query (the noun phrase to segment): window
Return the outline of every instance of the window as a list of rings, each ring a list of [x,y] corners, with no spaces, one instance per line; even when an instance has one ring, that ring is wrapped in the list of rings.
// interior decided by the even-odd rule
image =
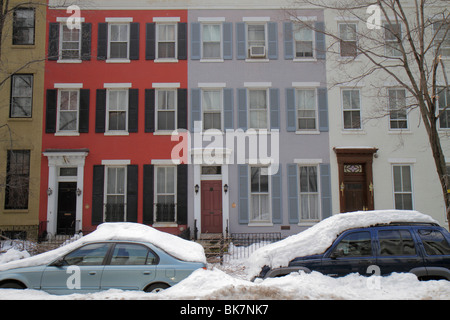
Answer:
[[[222,130],[222,94],[221,90],[203,90],[202,97],[203,122],[204,130],[215,129]]]
[[[157,130],[175,130],[176,126],[176,113],[177,107],[176,103],[177,99],[177,90],[157,90],[157,104],[156,102],[157,110]]]
[[[61,28],[60,32],[61,36],[60,45],[60,59],[65,60],[76,60],[80,59],[81,43],[81,30],[76,28],[72,29],[68,28],[66,24],[62,23],[60,28]]]
[[[361,110],[360,91],[357,89],[346,89],[342,90],[342,94],[344,129],[361,129]]]
[[[65,256],[64,261],[66,263],[69,265],[88,266],[99,265],[103,265],[105,257],[111,244],[105,243],[95,243],[93,244],[89,244],[78,249],[72,252]]]
[[[401,47],[401,43],[399,43],[399,38],[401,42],[402,32],[401,25],[399,24],[392,24],[386,23],[387,24],[384,24],[385,35],[384,33],[385,41],[385,52],[386,56],[391,57],[401,57],[402,55]]]
[[[297,90],[296,94],[297,96],[297,115],[298,119],[297,124],[297,130],[317,130],[316,122],[317,116],[316,109],[317,111],[316,104],[316,90]]]
[[[107,125],[108,131],[127,131],[127,126],[128,96],[128,90],[108,90],[107,99]]]
[[[247,24],[247,38],[248,58],[266,58],[266,24]]]
[[[78,121],[79,99],[79,90],[60,90],[59,93],[58,121],[58,130],[66,132],[71,131],[78,132]]]
[[[129,24],[113,24],[111,23],[108,25],[109,29],[109,50],[108,59],[129,59]]]
[[[345,24],[339,24],[340,47],[340,53],[341,57],[357,57],[357,25],[354,23],[347,23]]]
[[[8,150],[7,155],[7,165],[5,195],[5,209],[28,209],[29,182],[30,174],[30,150]]]
[[[426,251],[427,255],[450,255],[450,246],[448,242],[444,237],[440,231],[429,229],[419,229],[419,234]]]
[[[407,117],[406,104],[405,89],[388,89],[389,103],[390,125],[390,129],[407,129],[408,127]]]
[[[336,254],[340,257],[361,257],[372,256],[372,252],[371,237],[369,232],[362,231],[364,232],[354,232],[347,235],[342,239],[334,249],[332,254]]]
[[[202,58],[207,59],[220,59],[221,57],[221,26],[220,24],[202,24]]]
[[[105,222],[121,222],[126,221],[126,200],[126,167],[106,167],[106,189],[105,196],[106,200],[105,211]]]
[[[449,22],[445,23],[441,22],[436,22],[432,25],[434,26],[435,38],[434,43],[435,47],[439,52],[436,54],[441,55],[444,57],[450,57],[450,37]]]
[[[439,116],[439,125],[440,129],[450,129],[450,104],[449,106],[450,98],[450,92],[449,88],[441,87],[439,88],[438,89],[438,94]]]
[[[125,243],[119,243],[115,245],[115,246],[111,260],[110,265],[152,265],[157,263],[157,256],[146,247],[142,245]]]
[[[312,29],[306,26],[297,25],[294,30],[295,52],[295,58],[312,58],[314,50],[314,34]]]
[[[158,166],[156,169],[156,175],[155,188],[156,192],[155,196],[156,218],[156,222],[169,222],[173,223],[177,221],[176,218],[176,167],[172,166],[167,167]]]
[[[401,256],[416,255],[415,244],[411,234],[408,230],[380,230],[378,233],[379,242],[380,244],[380,256]]]
[[[177,24],[157,24],[157,58],[162,59],[174,59],[177,57],[176,48],[176,40],[177,36],[176,32],[177,28],[176,29]]]
[[[14,10],[13,19],[13,45],[34,45],[35,37],[35,10],[32,8],[19,8]]]
[[[257,89],[248,91],[249,101],[249,127],[255,129],[268,129],[268,119],[267,90],[263,89]]]
[[[412,210],[413,208],[412,182],[411,166],[407,165],[394,165],[393,168],[394,192],[395,209],[404,210]]]
[[[33,86],[33,75],[17,74],[12,76],[11,81],[11,93],[10,118],[30,118],[32,115]]]
[[[269,182],[268,169],[263,167],[251,167],[251,182],[251,222],[271,222],[270,216],[269,195],[270,195],[269,188]]]
[[[303,221],[319,221],[319,199],[318,176],[318,170],[317,166],[300,166],[299,170],[300,178],[299,177],[300,185],[299,189],[300,193],[299,200],[300,198],[300,219]]]

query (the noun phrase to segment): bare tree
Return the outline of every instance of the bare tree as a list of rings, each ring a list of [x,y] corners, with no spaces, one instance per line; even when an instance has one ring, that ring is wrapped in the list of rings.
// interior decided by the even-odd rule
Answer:
[[[436,169],[440,182],[448,220],[450,225],[450,180],[447,174],[446,161],[441,142],[439,128],[450,128],[450,111],[449,107],[450,93],[445,62],[443,57],[450,57],[450,21],[449,2],[444,0],[295,0],[293,7],[300,8],[305,6],[323,9],[342,23],[343,27],[335,29],[327,27],[323,30],[319,30],[303,19],[297,19],[297,9],[286,9],[290,17],[303,27],[308,27],[324,34],[328,40],[327,52],[330,57],[339,56],[338,60],[342,67],[339,71],[341,75],[334,85],[342,84],[344,78],[346,83],[361,81],[370,76],[375,76],[395,83],[406,90],[413,99],[403,106],[403,112],[409,112],[412,108],[420,110],[422,123],[426,130]],[[364,59],[358,72],[348,72],[347,64],[351,64],[356,59]]]

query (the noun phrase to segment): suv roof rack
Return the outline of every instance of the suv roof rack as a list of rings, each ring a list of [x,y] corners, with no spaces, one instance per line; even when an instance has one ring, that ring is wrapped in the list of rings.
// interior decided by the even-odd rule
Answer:
[[[374,225],[375,226],[439,226],[438,224],[430,222],[392,222],[390,223],[382,223]]]

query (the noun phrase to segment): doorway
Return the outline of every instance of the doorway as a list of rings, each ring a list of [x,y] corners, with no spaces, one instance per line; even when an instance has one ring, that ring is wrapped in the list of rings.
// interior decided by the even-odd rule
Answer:
[[[206,180],[201,182],[201,233],[222,233],[222,181],[210,180]]]
[[[73,235],[75,232],[76,212],[77,202],[77,182],[59,182],[58,187],[57,226],[57,234],[62,235]]]

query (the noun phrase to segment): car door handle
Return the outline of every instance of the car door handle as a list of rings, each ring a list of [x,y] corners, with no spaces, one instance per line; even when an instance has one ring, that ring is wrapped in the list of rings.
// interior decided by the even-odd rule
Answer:
[[[151,273],[151,271],[143,271],[143,274],[146,275],[150,275]]]
[[[91,271],[90,270],[89,275],[96,275],[97,272],[95,271]]]

